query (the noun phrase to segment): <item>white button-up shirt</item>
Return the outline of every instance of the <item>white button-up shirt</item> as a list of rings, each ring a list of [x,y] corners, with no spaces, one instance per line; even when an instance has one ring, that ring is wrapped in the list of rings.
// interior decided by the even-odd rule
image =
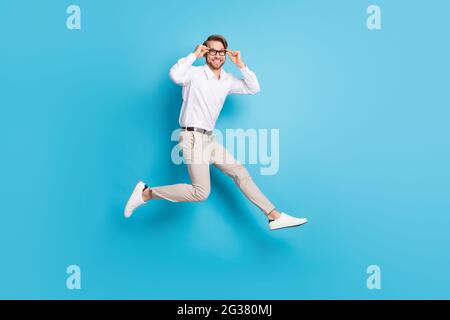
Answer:
[[[179,59],[175,65],[170,70],[170,78],[177,84],[182,86],[182,94],[183,102],[180,114],[179,121],[180,126],[196,127],[208,130],[213,130],[217,119],[220,113],[228,94],[254,94],[260,91],[259,83],[255,74],[246,66],[240,69],[243,77],[242,79],[236,77],[230,73],[225,72],[222,67],[219,80],[215,75],[208,65],[198,66],[191,66],[196,59],[195,55],[192,53],[186,57]]]

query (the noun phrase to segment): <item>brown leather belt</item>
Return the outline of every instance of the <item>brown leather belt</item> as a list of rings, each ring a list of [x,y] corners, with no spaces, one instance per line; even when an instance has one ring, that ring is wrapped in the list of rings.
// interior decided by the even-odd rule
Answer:
[[[186,130],[189,131],[194,131],[199,132],[203,134],[210,135],[214,132],[213,131],[209,131],[201,128],[193,127],[181,127],[181,128]]]

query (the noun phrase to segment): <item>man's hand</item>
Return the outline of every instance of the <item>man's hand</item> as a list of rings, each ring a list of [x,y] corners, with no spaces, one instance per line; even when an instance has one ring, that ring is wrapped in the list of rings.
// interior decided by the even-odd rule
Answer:
[[[196,49],[195,49],[194,53],[197,58],[204,56],[209,50],[209,48],[203,45],[197,45]]]
[[[240,51],[235,51],[227,50],[227,53],[231,61],[240,69],[246,66],[242,59]]]

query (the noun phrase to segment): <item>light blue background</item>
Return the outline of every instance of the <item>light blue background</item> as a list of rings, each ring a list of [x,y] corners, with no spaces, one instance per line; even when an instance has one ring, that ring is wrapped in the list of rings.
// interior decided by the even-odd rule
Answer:
[[[100,1],[0,0],[0,121],[1,149],[0,298],[103,298],[190,299],[243,298],[254,299],[371,298],[450,298],[450,240],[449,51],[449,1],[238,1]],[[169,67],[212,33],[225,34],[232,49],[240,49],[247,64],[257,73],[263,90],[257,96],[236,96],[228,98],[216,128],[280,129],[280,170],[276,176],[260,176],[258,164],[247,167],[260,187],[281,210],[311,219],[303,228],[269,232],[262,213],[242,196],[230,178],[212,169],[212,194],[206,202],[176,204],[160,201],[141,208],[131,220],[122,219],[122,209],[137,179],[156,185],[189,181],[185,167],[170,162],[170,133],[177,127],[181,89],[168,79]],[[66,28],[66,7],[74,2],[82,8],[82,30],[72,32]],[[382,8],[382,31],[369,31],[366,27],[366,7],[374,2]],[[66,290],[66,266],[77,263],[82,269],[82,290]],[[382,272],[382,290],[366,289],[366,266],[378,264]],[[228,61],[225,68],[238,75],[236,68]]]

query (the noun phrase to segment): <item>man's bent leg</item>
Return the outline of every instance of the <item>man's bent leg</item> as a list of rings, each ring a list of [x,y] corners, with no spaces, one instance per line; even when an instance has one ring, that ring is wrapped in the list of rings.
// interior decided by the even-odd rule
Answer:
[[[152,199],[162,199],[174,202],[192,202],[205,200],[210,195],[210,181],[209,164],[187,164],[188,171],[191,179],[192,184],[187,184],[183,183],[157,187],[151,187]]]
[[[209,169],[210,157],[210,150],[208,137],[200,133],[183,131],[180,135],[179,143],[189,174],[192,184],[177,184],[151,188],[152,199],[164,199],[174,202],[197,201],[205,200],[210,195],[210,173]]]

